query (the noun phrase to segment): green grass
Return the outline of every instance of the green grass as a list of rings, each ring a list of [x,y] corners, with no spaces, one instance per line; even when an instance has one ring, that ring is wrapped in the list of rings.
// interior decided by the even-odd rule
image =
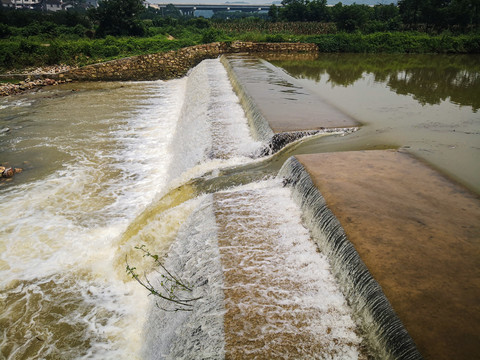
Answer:
[[[19,81],[17,79],[9,78],[0,78],[0,84],[17,84]]]
[[[330,35],[322,35],[311,37],[310,40],[318,45],[320,52],[380,53],[437,53],[476,54],[480,53],[480,34],[462,35],[455,36],[446,34],[434,36],[422,33],[398,32],[385,32],[383,33],[364,34],[358,33],[351,34],[347,33],[341,33]]]

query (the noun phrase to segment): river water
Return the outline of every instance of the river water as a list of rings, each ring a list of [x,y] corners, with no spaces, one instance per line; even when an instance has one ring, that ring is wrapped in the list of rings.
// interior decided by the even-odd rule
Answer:
[[[388,102],[381,105],[390,125],[371,125],[361,110],[356,109],[355,95],[349,95],[350,108],[327,89],[333,81],[321,69],[315,79],[295,72],[297,68],[310,69],[305,63],[279,63],[294,77],[366,124],[365,129],[345,137],[314,137],[291,145],[285,150],[264,159],[256,158],[265,145],[251,137],[246,118],[229,82],[226,71],[217,59],[203,62],[182,79],[167,81],[110,83],[79,83],[46,88],[40,92],[0,99],[0,163],[25,169],[12,180],[0,182],[0,302],[1,356],[8,359],[46,358],[57,359],[87,358],[104,359],[158,358],[173,343],[173,353],[188,359],[191,353],[182,353],[164,326],[177,321],[160,315],[145,291],[125,274],[126,261],[137,267],[139,274],[152,269],[151,263],[134,247],[144,244],[160,255],[165,255],[176,236],[194,241],[196,234],[211,234],[214,199],[227,198],[229,193],[251,192],[251,206],[265,193],[281,197],[286,214],[273,214],[276,205],[263,197],[259,203],[274,220],[292,225],[282,230],[282,237],[295,238],[295,244],[310,241],[298,228],[301,221],[276,175],[286,158],[295,153],[344,149],[408,146],[418,152],[433,147],[429,140],[415,148],[418,135],[409,142],[395,133]],[[361,341],[350,318],[349,310],[334,284],[325,259],[316,257],[308,261],[323,269],[316,280],[298,275],[314,289],[327,286],[326,302],[309,299],[316,308],[337,308],[338,318],[329,313],[329,327],[336,329],[341,339],[327,336],[322,341],[334,343],[331,347],[338,358],[358,358]],[[469,141],[450,144],[456,148],[468,148],[463,158],[478,176],[479,144],[477,104],[454,105],[454,110],[435,110],[432,120],[426,120],[410,132],[424,134],[422,126],[431,122],[444,123],[437,116],[446,112],[457,121],[451,129]],[[221,321],[213,316],[210,329],[216,340],[205,348],[222,356]],[[391,98],[390,91],[366,72],[360,71],[361,89],[383,87],[383,98]],[[478,179],[452,165],[443,166],[472,188],[478,188]],[[213,278],[219,277],[218,251],[204,254]],[[218,304],[222,295],[217,283],[208,291],[199,285],[198,291],[206,291],[214,296],[208,304]],[[389,138],[373,137],[379,133],[390,133]],[[333,88],[347,91],[348,87],[335,84]],[[405,94],[402,103],[416,96]],[[201,311],[193,317],[202,320]],[[213,309],[220,318],[222,311]]]
[[[172,81],[80,84],[48,89],[37,93],[2,99],[1,104],[2,128],[1,147],[2,161],[25,170],[11,181],[1,183],[0,194],[1,233],[0,237],[1,305],[0,326],[2,330],[1,353],[5,358],[70,358],[83,357],[132,359],[138,356],[142,342],[140,338],[148,301],[145,293],[131,281],[125,281],[125,254],[118,238],[141,212],[158,196],[181,181],[179,176],[189,170],[188,178],[212,168],[246,162],[259,145],[250,138],[244,115],[231,88],[223,66],[218,62],[207,62],[197,67],[190,77]],[[150,224],[150,231],[160,234],[150,246],[159,249],[164,238],[168,238],[193,206],[188,204],[163,216],[160,225]],[[142,236],[149,237],[148,231],[144,228]],[[214,124],[207,124],[209,118],[214,119]]]
[[[381,149],[387,147],[397,148],[402,147],[475,192],[480,194],[480,57],[476,55],[452,55],[322,54],[316,59],[271,60],[273,64],[281,67],[300,84],[319,94],[326,101],[350,115],[363,124],[362,129],[346,139],[329,139],[304,145],[301,151],[307,153],[362,149]]]

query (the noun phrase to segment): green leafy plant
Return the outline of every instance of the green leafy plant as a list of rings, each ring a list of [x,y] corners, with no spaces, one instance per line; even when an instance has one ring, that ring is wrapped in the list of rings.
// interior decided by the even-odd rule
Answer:
[[[126,270],[127,274],[137,281],[140,285],[149,291],[149,295],[155,296],[167,301],[172,304],[172,308],[165,308],[158,305],[162,310],[169,311],[192,311],[193,304],[192,303],[201,297],[194,298],[186,296],[184,296],[193,291],[193,287],[187,282],[183,280],[178,276],[169,271],[160,260],[159,255],[153,254],[143,245],[141,246],[136,246],[135,249],[144,252],[143,256],[152,259],[159,270],[160,278],[159,287],[154,286],[145,273],[142,278],[136,271],[136,267],[131,267],[126,258]]]

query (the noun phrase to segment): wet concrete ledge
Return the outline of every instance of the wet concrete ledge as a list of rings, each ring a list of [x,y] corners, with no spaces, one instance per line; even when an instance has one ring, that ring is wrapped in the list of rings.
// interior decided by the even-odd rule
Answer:
[[[297,198],[306,214],[307,222],[318,240],[320,249],[326,252],[334,263],[333,267],[344,286],[352,305],[374,328],[370,342],[378,344],[377,348],[385,347],[386,351],[381,358],[467,359],[477,359],[480,353],[480,203],[479,197],[453,182],[409,154],[395,151],[362,151],[350,152],[300,155],[289,160],[288,171],[283,170],[286,181],[296,189]],[[368,277],[381,286],[381,294]],[[368,268],[368,274],[363,273],[362,266]],[[410,342],[410,335],[419,351]],[[389,301],[383,302],[382,293]],[[402,323],[408,334],[404,333]],[[346,249],[353,245],[354,249]]]
[[[245,111],[256,139],[269,142],[267,152],[275,153],[287,144],[305,136],[317,134],[321,132],[348,132],[356,130],[359,125],[357,121],[333,106],[325,102],[322,98],[303,87],[292,78],[256,56],[240,54],[222,56],[221,60],[226,68],[233,87]]]

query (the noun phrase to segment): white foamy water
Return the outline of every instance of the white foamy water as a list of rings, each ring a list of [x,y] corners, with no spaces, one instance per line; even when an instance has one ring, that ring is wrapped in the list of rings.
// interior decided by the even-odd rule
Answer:
[[[219,166],[246,162],[257,144],[250,139],[246,120],[228,81],[225,71],[217,59],[201,63],[187,78],[171,81],[120,83],[76,84],[75,91],[51,89],[13,101],[2,100],[2,127],[13,129],[3,135],[1,146],[10,159],[0,160],[16,162],[28,160],[25,171],[11,183],[2,183],[0,190],[0,300],[4,309],[0,317],[0,325],[3,335],[0,345],[2,357],[14,359],[31,358],[65,358],[132,359],[138,357],[142,341],[141,334],[148,302],[144,292],[133,281],[125,282],[124,266],[118,266],[119,238],[125,230],[147,206],[173,186],[169,181],[176,177],[180,180]],[[174,236],[180,224],[194,208],[195,202],[189,202],[152,217],[142,228],[142,235],[129,241],[129,246],[142,245],[133,243],[145,241],[157,248]]]
[[[246,185],[203,197],[187,220],[182,224],[177,239],[172,245],[166,261],[167,266],[193,287],[193,293],[183,292],[183,296],[200,299],[195,301],[191,312],[164,312],[157,309],[173,307],[168,302],[157,298],[151,300],[150,319],[144,329],[146,341],[142,353],[146,359],[235,358],[275,358],[356,359],[363,358],[360,348],[361,339],[357,334],[351,312],[332,275],[326,257],[319,253],[307,230],[302,226],[300,210],[291,198],[290,190],[282,186],[281,180],[275,179]]]
[[[224,234],[220,236],[220,250],[226,282],[225,286],[227,314],[225,324],[231,354],[242,357],[251,356],[279,358],[355,359],[362,357],[359,348],[361,339],[356,334],[357,330],[351,312],[333,277],[326,257],[319,252],[308,231],[301,223],[301,212],[292,199],[290,189],[282,186],[281,179],[275,179],[245,186],[218,194],[216,205],[217,220]],[[238,343],[236,339],[248,339]]]
[[[192,172],[192,168],[199,167],[208,168],[209,163],[216,161],[215,166],[220,167],[223,161],[228,161],[228,165],[244,163],[261,147],[261,143],[254,141],[250,134],[247,120],[229,81],[223,65],[217,60],[205,60],[193,69],[189,77],[186,98],[175,133],[175,139],[172,143],[170,150],[174,157],[169,172],[170,179],[174,179],[186,171]]]
[[[311,334],[326,331],[329,335],[322,339],[335,353],[354,358],[358,340],[351,332],[351,324],[341,296],[334,289],[326,265],[309,242],[307,231],[301,227],[299,213],[278,181],[268,181],[233,190],[252,194],[239,203],[239,214],[232,211],[238,201],[228,202],[226,194],[194,197],[195,189],[186,186],[179,190],[174,188],[210,170],[211,181],[215,181],[215,169],[249,163],[262,145],[251,138],[247,121],[229,82],[225,70],[218,60],[207,60],[192,70],[187,78],[170,81],[117,83],[73,84],[25,96],[14,103],[2,100],[1,128],[10,128],[0,139],[2,153],[13,166],[23,165],[26,169],[10,183],[0,182],[0,303],[3,310],[0,316],[0,358],[15,359],[110,359],[223,357],[226,352],[223,319],[226,312],[223,293],[225,289],[220,258],[222,248],[218,243],[218,206],[224,206],[241,220],[241,211],[251,212],[260,225],[264,216],[276,227],[271,236],[278,240],[278,249],[291,249],[284,259],[292,277],[299,283],[305,282],[310,291],[293,295],[302,305],[323,315],[308,324]],[[125,275],[125,262],[146,270],[141,254],[133,256],[135,246],[145,245],[154,252],[164,253],[176,237],[168,253],[167,264],[186,277],[194,286],[194,297],[201,297],[192,313],[164,313],[146,296],[147,292]],[[255,227],[240,222],[238,226],[253,230],[249,236],[258,236]],[[259,270],[273,271],[259,265]],[[274,326],[265,329],[283,330]]]
[[[115,240],[132,220],[158,193],[167,188],[166,175],[171,159],[167,149],[174,131],[184,99],[186,79],[167,82],[131,83],[105,87],[83,85],[77,94],[52,101],[37,99],[35,112],[27,115],[15,113],[17,125],[9,140],[20,154],[45,147],[55,150],[57,169],[43,176],[41,172],[30,181],[21,183],[18,175],[14,184],[3,184],[0,203],[0,277],[2,311],[0,323],[3,335],[0,346],[2,357],[12,359],[35,358],[75,358],[128,359],[137,358],[141,340],[138,330],[143,324],[147,299],[135,284],[123,282],[112,261],[115,251]],[[36,168],[25,171],[26,176],[35,172]],[[50,102],[55,111],[43,105]]]

